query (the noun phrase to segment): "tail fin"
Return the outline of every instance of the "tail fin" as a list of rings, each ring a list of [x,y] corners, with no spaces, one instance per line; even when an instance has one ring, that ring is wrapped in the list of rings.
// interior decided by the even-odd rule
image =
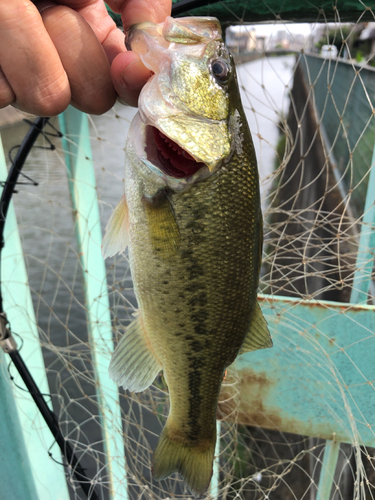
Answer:
[[[161,434],[157,447],[154,453],[153,466],[152,470],[154,479],[159,480],[164,479],[174,472],[179,472],[188,488],[195,497],[199,497],[203,495],[209,486],[213,471],[213,463],[216,439],[214,435],[212,442],[208,443],[206,441],[200,445],[193,446],[186,443],[173,441],[168,435],[168,422]]]

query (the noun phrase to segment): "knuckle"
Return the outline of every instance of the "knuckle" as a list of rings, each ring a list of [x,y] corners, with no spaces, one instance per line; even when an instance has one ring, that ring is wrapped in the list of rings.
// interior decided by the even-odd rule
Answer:
[[[69,84],[66,78],[62,78],[53,82],[41,83],[32,89],[26,95],[16,96],[20,98],[16,100],[24,109],[41,116],[55,116],[65,110],[70,103],[71,97]]]
[[[38,114],[42,116],[55,116],[61,113],[69,106],[70,102],[70,93],[62,93],[58,94],[48,94],[40,98],[39,102],[35,104],[38,110]]]

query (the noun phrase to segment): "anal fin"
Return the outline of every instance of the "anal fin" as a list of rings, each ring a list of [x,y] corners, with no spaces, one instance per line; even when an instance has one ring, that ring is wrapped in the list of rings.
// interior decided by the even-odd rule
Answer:
[[[257,301],[253,312],[249,329],[239,353],[239,355],[243,354],[247,352],[259,349],[268,348],[273,346],[272,340],[268,328],[267,324],[259,305]]]
[[[136,392],[141,392],[150,386],[162,368],[160,363],[157,359],[149,343],[141,321],[140,315],[128,326],[114,353],[109,368],[109,375],[117,384],[125,389]]]
[[[125,196],[124,194],[114,210],[107,224],[104,238],[102,244],[102,253],[104,258],[110,257],[118,253],[124,252],[128,244],[129,221],[128,208]]]

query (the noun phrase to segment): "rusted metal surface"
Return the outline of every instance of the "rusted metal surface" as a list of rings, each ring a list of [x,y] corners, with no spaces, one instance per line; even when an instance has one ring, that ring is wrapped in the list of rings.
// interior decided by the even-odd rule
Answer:
[[[370,306],[361,306],[323,301],[304,301],[287,298],[262,296],[260,302],[274,341],[274,348],[248,353],[238,358],[228,372],[221,396],[220,414],[233,419],[234,413],[240,423],[322,438],[371,446],[375,446],[375,309]]]

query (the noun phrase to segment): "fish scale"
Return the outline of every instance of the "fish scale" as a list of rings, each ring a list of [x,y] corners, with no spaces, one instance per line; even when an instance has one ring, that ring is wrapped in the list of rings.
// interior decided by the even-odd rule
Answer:
[[[240,353],[273,345],[257,301],[257,295],[262,243],[262,222],[257,165],[251,136],[242,107],[232,58],[222,44],[220,26],[214,18],[190,18],[174,20],[168,18],[164,25],[142,24],[131,29],[127,45],[141,52],[142,61],[156,73],[141,93],[140,112],[133,121],[126,146],[125,195],[110,220],[104,243],[105,252],[109,255],[122,250],[125,238],[117,232],[126,218],[129,236],[129,259],[139,310],[138,316],[125,332],[113,356],[110,367],[110,376],[126,389],[140,391],[149,386],[159,371],[163,371],[170,398],[170,412],[153,457],[153,474],[156,479],[162,479],[176,471],[180,472],[191,492],[198,497],[207,489],[211,477],[216,438],[216,414],[220,389],[225,369]],[[158,162],[157,146],[152,140],[155,136],[147,131],[151,125],[168,138],[170,144],[182,149],[203,165],[194,175],[176,178],[170,177],[168,168]],[[169,59],[175,71],[168,72],[167,65],[158,73],[149,52],[170,50]],[[193,79],[195,91],[206,97],[195,100],[187,114],[192,95],[189,89],[189,74]],[[173,42],[167,50],[168,30],[183,43],[183,51],[179,53],[179,43]],[[213,60],[226,80],[218,84],[212,72]],[[188,61],[178,70],[173,65],[176,50],[178,62],[188,55]],[[209,95],[216,87],[217,93],[212,100],[215,110],[207,111]],[[202,35],[201,46],[196,46],[200,31]],[[205,73],[205,78],[197,79],[198,72]],[[217,133],[223,146],[217,147]],[[185,78],[184,84],[179,84],[178,78]],[[171,101],[177,106],[171,113]],[[161,102],[155,100],[155,95],[160,95]],[[187,55],[190,42],[192,54]],[[169,104],[164,106],[163,94]],[[201,149],[202,136],[206,142]]]

